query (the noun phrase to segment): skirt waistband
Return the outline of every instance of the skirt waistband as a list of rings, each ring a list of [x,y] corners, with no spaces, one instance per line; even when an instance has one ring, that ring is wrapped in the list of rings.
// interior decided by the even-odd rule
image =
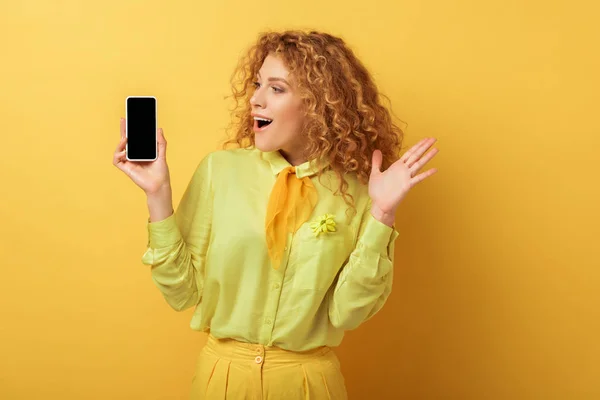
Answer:
[[[264,360],[270,363],[277,362],[287,363],[290,362],[307,362],[318,359],[326,355],[335,356],[330,346],[322,346],[314,349],[303,351],[294,351],[286,350],[276,346],[267,346],[260,344],[242,342],[231,338],[216,338],[210,333],[204,350],[217,356],[234,360],[244,361],[244,360],[261,363]]]

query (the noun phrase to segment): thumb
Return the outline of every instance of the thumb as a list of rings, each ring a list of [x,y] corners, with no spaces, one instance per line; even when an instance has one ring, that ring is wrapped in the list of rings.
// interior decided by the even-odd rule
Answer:
[[[163,134],[163,129],[159,127],[158,132],[158,136],[157,140],[158,144],[158,157],[161,158],[165,158],[166,156],[166,146],[167,144]]]
[[[380,173],[381,173],[382,158],[382,154],[380,150],[376,149],[375,149],[372,156],[372,167],[371,174],[372,176],[375,172]]]

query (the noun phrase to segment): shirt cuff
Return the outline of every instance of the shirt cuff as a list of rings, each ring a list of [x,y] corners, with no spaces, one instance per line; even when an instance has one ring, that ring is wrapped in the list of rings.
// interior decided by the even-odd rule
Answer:
[[[175,212],[168,217],[160,221],[150,222],[150,218],[148,218],[147,223],[148,235],[149,239],[148,246],[155,249],[171,246],[179,242],[182,238],[178,225],[176,223]]]
[[[366,225],[360,240],[364,246],[381,254],[389,257],[390,246],[396,239],[399,235],[399,233],[396,229],[385,224],[378,220],[369,212],[366,222]]]

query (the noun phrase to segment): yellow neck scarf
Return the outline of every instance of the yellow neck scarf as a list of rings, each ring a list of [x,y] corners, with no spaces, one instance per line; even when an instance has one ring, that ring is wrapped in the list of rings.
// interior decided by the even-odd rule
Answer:
[[[294,233],[310,216],[317,202],[318,197],[316,189],[308,176],[299,179],[295,172],[295,166],[290,166],[285,168],[279,173],[269,198],[265,223],[267,246],[273,269],[278,269],[280,265],[288,232]]]

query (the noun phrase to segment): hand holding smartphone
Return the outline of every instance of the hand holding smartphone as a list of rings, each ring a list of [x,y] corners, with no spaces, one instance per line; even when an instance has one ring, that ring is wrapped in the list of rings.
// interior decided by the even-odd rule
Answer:
[[[166,159],[166,141],[161,127],[157,129],[157,109],[156,98],[151,96],[129,96],[126,100],[126,118],[121,118],[120,125],[120,141],[113,155],[113,164],[128,175],[148,196],[153,195],[161,191],[170,191],[170,177]]]

